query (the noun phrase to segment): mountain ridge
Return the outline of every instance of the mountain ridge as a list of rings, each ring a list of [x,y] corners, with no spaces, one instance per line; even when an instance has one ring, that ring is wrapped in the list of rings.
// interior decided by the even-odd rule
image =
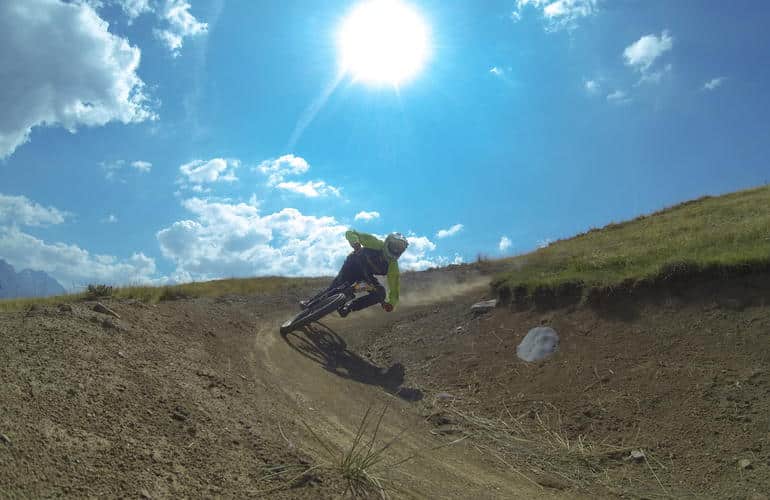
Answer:
[[[67,292],[60,283],[43,271],[27,269],[16,272],[13,266],[6,262],[4,259],[0,258],[0,299],[6,299],[28,297],[44,297],[56,295],[62,295]]]

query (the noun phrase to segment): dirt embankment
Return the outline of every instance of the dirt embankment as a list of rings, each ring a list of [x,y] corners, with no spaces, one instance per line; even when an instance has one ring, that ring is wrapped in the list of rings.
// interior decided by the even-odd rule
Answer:
[[[365,411],[388,407],[375,442],[394,442],[385,452],[385,464],[404,463],[371,471],[383,479],[393,497],[442,498],[627,497],[760,498],[770,487],[770,300],[763,279],[690,290],[599,308],[575,305],[550,310],[500,308],[483,316],[470,315],[469,306],[489,293],[485,278],[466,268],[405,275],[403,305],[392,315],[372,309],[281,338],[276,325],[295,310],[297,299],[311,290],[287,290],[276,295],[171,301],[152,307],[133,302],[110,302],[120,319],[92,311],[93,302],[0,315],[0,496],[142,497],[245,497],[310,498],[339,497],[347,483],[330,464],[326,446],[336,454],[350,447]],[[523,363],[514,350],[529,328],[544,324],[554,327],[561,336],[560,352],[540,363]]]

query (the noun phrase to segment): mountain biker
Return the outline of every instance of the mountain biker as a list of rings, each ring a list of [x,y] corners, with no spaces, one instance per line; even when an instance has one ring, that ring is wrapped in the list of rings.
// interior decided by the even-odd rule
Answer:
[[[340,316],[345,317],[352,311],[358,311],[380,302],[384,311],[391,312],[399,300],[399,279],[400,275],[398,260],[408,246],[408,240],[399,233],[391,233],[383,241],[372,235],[355,231],[351,229],[344,234],[354,251],[347,257],[338,274],[327,289],[310,299],[299,302],[303,309],[316,298],[327,292],[345,283],[364,281],[371,284],[376,288],[368,294],[343,305],[338,310]],[[387,299],[385,288],[373,277],[377,275],[387,276]]]

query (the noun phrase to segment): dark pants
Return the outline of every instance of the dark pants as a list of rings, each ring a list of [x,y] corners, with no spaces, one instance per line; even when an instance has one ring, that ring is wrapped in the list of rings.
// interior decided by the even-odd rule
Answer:
[[[349,308],[352,311],[357,311],[371,306],[375,304],[384,302],[386,294],[385,288],[379,283],[372,273],[368,270],[368,266],[366,261],[361,253],[351,253],[348,256],[338,274],[327,289],[322,294],[345,283],[352,283],[360,281],[364,281],[376,285],[376,289],[364,296],[358,298],[351,302]]]

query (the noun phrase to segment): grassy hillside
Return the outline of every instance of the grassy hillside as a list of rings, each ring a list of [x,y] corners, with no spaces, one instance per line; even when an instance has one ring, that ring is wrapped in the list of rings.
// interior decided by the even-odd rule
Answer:
[[[52,305],[80,300],[97,299],[108,297],[120,299],[135,299],[149,303],[155,303],[165,300],[170,300],[187,297],[216,297],[228,295],[247,295],[263,293],[275,294],[283,291],[304,288],[314,286],[319,287],[327,282],[329,278],[303,278],[261,277],[259,278],[238,278],[199,282],[168,286],[132,286],[126,287],[90,286],[88,291],[82,293],[42,298],[28,298],[0,300],[0,312],[21,311],[34,304],[39,305]]]
[[[633,220],[596,229],[569,239],[556,242],[543,249],[507,260],[507,269],[498,276],[493,285],[501,295],[510,294],[518,288],[518,292],[531,293],[539,287],[554,288],[566,283],[582,283],[584,287],[613,285],[627,280],[654,279],[673,267],[692,269],[740,268],[747,266],[767,266],[770,262],[770,185],[717,197],[706,197],[691,201]]]

